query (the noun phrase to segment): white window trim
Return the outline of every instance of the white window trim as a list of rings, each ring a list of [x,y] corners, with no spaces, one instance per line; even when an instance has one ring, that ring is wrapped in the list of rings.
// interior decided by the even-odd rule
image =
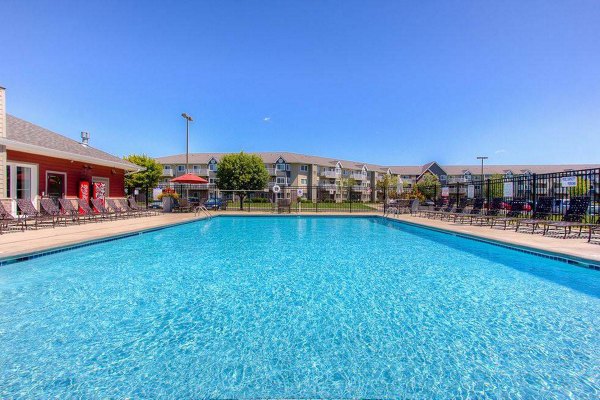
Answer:
[[[110,178],[102,177],[98,177],[92,176],[91,182],[92,186],[95,182],[101,183],[105,183],[106,187],[106,198],[110,198]],[[92,198],[93,194],[93,187],[91,187],[90,190],[90,198]]]
[[[31,168],[32,172],[31,181],[31,200],[36,206],[39,198],[39,165],[37,164],[26,163],[22,162],[9,161],[5,165],[10,166],[11,178],[10,177],[11,188],[10,189],[12,202],[11,203],[11,212],[13,215],[17,215],[16,197],[16,168],[20,166],[22,167]]]
[[[64,189],[65,193],[62,194],[66,196],[68,185],[67,178],[68,180],[68,175],[66,172],[58,171],[47,170],[46,172],[45,181],[46,190],[45,191],[45,195],[48,195],[48,174],[57,174],[64,175]]]

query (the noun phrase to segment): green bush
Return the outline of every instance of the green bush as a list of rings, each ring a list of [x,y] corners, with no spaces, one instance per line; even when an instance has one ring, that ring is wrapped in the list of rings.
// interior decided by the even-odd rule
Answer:
[[[269,203],[269,199],[261,197],[257,197],[255,198],[249,198],[244,201],[246,203]]]

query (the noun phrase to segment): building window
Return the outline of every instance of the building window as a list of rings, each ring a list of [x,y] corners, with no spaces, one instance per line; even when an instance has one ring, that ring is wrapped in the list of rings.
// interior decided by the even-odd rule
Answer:
[[[171,165],[164,165],[164,169],[167,170],[171,170]]]
[[[308,172],[308,165],[301,165],[300,167],[300,171],[304,172]]]
[[[209,178],[209,184],[213,184],[216,183],[216,178]]]
[[[178,167],[178,171],[181,172],[185,171],[185,166],[183,165],[179,165]]]
[[[447,180],[447,175],[440,175],[439,178],[440,180],[445,181]]]
[[[302,185],[307,185],[307,180],[306,178],[302,178],[300,181]]]
[[[196,172],[200,170],[200,166],[196,165],[193,166],[193,171]]]
[[[287,178],[285,177],[277,177],[276,179],[276,183],[279,184],[286,184],[286,182]]]
[[[277,170],[280,171],[285,171],[286,169],[286,164],[277,164],[276,167]]]

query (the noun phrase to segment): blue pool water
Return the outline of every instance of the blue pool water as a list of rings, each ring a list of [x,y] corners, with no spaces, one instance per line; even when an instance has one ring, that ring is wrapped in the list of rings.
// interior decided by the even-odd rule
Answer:
[[[293,217],[219,217],[0,267],[0,398],[114,398],[291,397],[518,398],[598,398],[600,394],[600,272],[524,253],[377,218]]]

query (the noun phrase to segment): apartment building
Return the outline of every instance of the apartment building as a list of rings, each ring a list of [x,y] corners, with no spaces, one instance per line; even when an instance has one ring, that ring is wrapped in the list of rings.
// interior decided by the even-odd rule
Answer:
[[[260,152],[252,153],[261,157],[270,176],[269,188],[280,187],[278,197],[300,197],[315,201],[329,200],[339,202],[350,199],[363,202],[374,201],[381,198],[382,192],[377,189],[377,183],[387,175],[397,178],[399,192],[411,188],[427,174],[435,175],[439,180],[442,187],[448,187],[451,193],[466,194],[468,183],[474,182],[476,192],[481,189],[477,184],[481,178],[481,165],[442,165],[434,161],[420,166],[386,166],[286,152]],[[596,168],[600,168],[600,164],[559,164],[555,165],[484,165],[484,179],[500,176],[507,177],[522,175],[544,174]],[[196,195],[200,197],[219,195],[215,188],[219,159],[226,153],[191,153],[189,157],[189,172],[206,178],[209,182],[200,189]],[[185,154],[156,158],[163,167],[162,185],[167,184],[172,178],[186,173]],[[539,194],[549,194],[558,190],[552,181],[540,181],[536,189]],[[524,187],[516,189],[526,193],[532,188]],[[600,190],[600,182],[595,182],[595,190]],[[594,182],[600,178],[596,176]]]
[[[392,171],[387,167],[360,162],[305,155],[288,152],[259,152],[251,153],[261,157],[270,176],[269,187],[279,186],[278,197],[288,198],[298,196],[310,200],[329,200],[339,202],[350,199],[363,202],[374,201],[381,195],[377,189],[377,181],[381,180],[385,175],[391,175]],[[206,197],[210,195],[216,181],[216,173],[219,161],[225,153],[191,153],[189,157],[188,172],[205,178],[210,182],[203,186],[198,187],[198,197]],[[155,158],[163,167],[163,175],[160,180],[163,185],[168,184],[171,179],[186,173],[186,154],[177,155]]]
[[[406,187],[410,188],[424,176],[430,174],[437,176],[442,186],[448,187],[450,192],[464,194],[469,183],[474,182],[476,191],[480,191],[479,183],[482,177],[482,165],[441,165],[433,161],[421,166],[393,166],[389,167],[392,173],[400,177]],[[501,177],[510,178],[517,175],[527,177],[536,174],[540,175],[594,169],[600,168],[600,164],[556,164],[552,165],[484,165],[483,176],[484,181],[493,177]],[[552,194],[564,189],[557,187],[559,180],[540,180],[537,185],[536,190],[539,195]],[[599,190],[599,177],[593,175],[594,190]],[[524,182],[524,186],[517,189],[524,194],[531,189]]]

